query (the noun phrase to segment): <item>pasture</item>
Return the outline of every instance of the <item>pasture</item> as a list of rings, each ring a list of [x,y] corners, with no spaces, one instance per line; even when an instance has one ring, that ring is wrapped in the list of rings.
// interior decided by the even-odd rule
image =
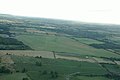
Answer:
[[[89,44],[87,45],[92,44],[103,44],[105,42],[101,42],[93,39],[85,38],[74,38],[74,39],[79,41],[80,43]]]
[[[58,20],[52,19],[20,17],[17,16],[3,15],[4,14],[0,15],[0,50],[0,80],[119,80],[120,78],[120,30],[119,25],[106,25],[87,23],[70,21]]]
[[[111,52],[107,51],[103,49],[97,49],[82,43],[76,41],[67,37],[61,36],[49,35],[43,34],[39,35],[35,35],[31,34],[32,35],[22,35],[16,36],[16,40],[17,38],[18,40],[23,42],[25,44],[29,46],[36,51],[51,51],[60,52],[64,52],[68,53],[69,56],[69,53],[74,53],[73,55],[79,54],[76,56],[83,55],[97,56],[100,57],[112,57],[119,58],[120,56],[120,55],[115,54]]]
[[[30,57],[20,56],[11,56],[13,60],[15,63],[14,67],[17,71],[22,72],[22,71],[25,67],[26,73],[32,80],[37,80],[41,78],[43,80],[49,80],[47,79],[54,80],[52,79],[57,80],[66,80],[66,77],[70,74],[78,72],[80,72],[81,75],[98,75],[100,76],[108,73],[107,71],[96,63],[85,62],[81,62],[80,60],[80,62],[71,60],[57,59],[55,59],[41,58],[42,59]],[[51,71],[53,72],[57,72],[58,76],[58,78],[52,78],[51,75]],[[42,66],[38,66],[37,67],[36,62],[41,62],[42,64]],[[46,73],[47,74],[43,74],[44,70]]]
[[[77,77],[73,77],[69,80],[112,80],[114,79],[110,79],[103,77],[93,77],[81,76],[75,76]]]
[[[45,80],[67,80],[69,77],[69,80],[89,80],[87,79],[96,80],[115,80],[113,79],[109,79],[103,75],[109,74],[109,70],[110,71],[113,73],[119,73],[119,69],[118,65],[114,64],[101,64],[105,66],[106,67],[104,67],[99,64],[95,62],[85,61],[80,61],[64,58],[66,59],[59,58],[55,59],[53,58],[49,58],[41,57],[43,58],[31,56],[17,55],[11,54],[13,55],[5,55],[3,56],[8,56],[8,58],[12,58],[11,59],[14,63],[13,62],[10,66],[16,71],[10,74],[4,74],[4,75],[0,73],[0,79],[5,80],[11,80],[13,79],[18,80],[22,80],[24,78],[28,78],[28,80],[40,80],[38,79]],[[0,66],[4,66],[6,64],[0,63],[3,64]],[[8,63],[7,64],[12,63],[8,61]],[[54,76],[58,75],[57,76],[57,77]],[[75,75],[72,75],[73,74]],[[90,77],[91,76],[93,77]]]
[[[41,56],[45,58],[54,58],[53,53],[49,51],[40,51],[26,50],[0,50],[0,55],[4,55],[8,53],[8,54],[22,56],[33,56],[31,57]]]

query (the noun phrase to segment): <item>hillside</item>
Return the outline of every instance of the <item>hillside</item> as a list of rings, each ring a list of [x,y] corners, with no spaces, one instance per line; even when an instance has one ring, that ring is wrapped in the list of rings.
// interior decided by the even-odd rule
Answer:
[[[95,80],[119,80],[120,78],[120,25],[108,24],[101,24],[89,23],[81,22],[69,21],[53,19],[42,18],[28,17],[23,17],[4,14],[0,14],[0,80],[12,80],[12,76],[16,80],[39,80],[37,79],[48,80],[49,78],[52,80],[90,80],[88,79]],[[5,59],[9,59],[10,60],[5,60]]]

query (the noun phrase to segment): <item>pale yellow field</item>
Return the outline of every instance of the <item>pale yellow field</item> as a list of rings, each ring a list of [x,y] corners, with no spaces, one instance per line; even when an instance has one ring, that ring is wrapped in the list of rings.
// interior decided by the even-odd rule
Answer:
[[[94,63],[95,61],[93,59],[89,58],[79,58],[70,56],[66,56],[56,55],[56,58],[66,59],[69,60],[82,61],[90,62]]]
[[[0,54],[2,55],[5,54],[9,53],[7,54],[12,54],[22,56],[33,56],[33,57],[37,56],[41,56],[45,58],[54,58],[53,55],[53,53],[48,51],[39,51],[25,50],[0,50]]]
[[[0,54],[1,56],[7,54],[7,53],[10,54],[21,56],[31,56],[35,57],[38,56],[42,56],[44,58],[50,58],[54,59],[54,57],[53,52],[47,51],[39,51],[25,50],[0,50]],[[92,57],[86,58],[81,58],[69,56],[63,56],[56,54],[56,58],[59,59],[73,60],[78,61],[83,61],[95,63],[97,62],[100,63],[110,63],[114,64],[114,62],[107,60],[105,60],[101,58]],[[3,62],[7,61],[4,59],[7,57],[3,57],[3,58],[5,61]],[[7,59],[10,59],[8,56]],[[11,59],[10,61],[12,62]]]
[[[120,65],[120,61],[114,61],[119,65]]]
[[[39,51],[25,50],[0,50],[0,55],[4,55],[8,53],[9,54],[11,54],[21,56],[33,56],[33,57],[37,56],[41,56],[45,58],[54,58],[54,56],[52,52],[46,51]],[[65,56],[57,55],[56,53],[56,58],[59,59],[59,58],[64,59],[70,60],[81,61],[91,62],[95,62],[95,61],[89,58],[80,58],[69,56]]]
[[[11,58],[10,56],[6,55],[5,55],[1,57],[1,63],[6,63],[13,64],[14,62]]]
[[[99,63],[106,63],[115,64],[115,63],[109,60],[107,60],[100,58],[93,57],[93,59],[97,61]]]

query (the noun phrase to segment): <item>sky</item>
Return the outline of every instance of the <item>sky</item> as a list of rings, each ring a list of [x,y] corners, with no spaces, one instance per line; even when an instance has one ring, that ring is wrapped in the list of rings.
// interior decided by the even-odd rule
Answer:
[[[5,14],[10,14],[24,16],[38,17],[47,18],[63,19],[66,20],[72,20],[85,22],[102,23],[120,24],[120,0],[0,0],[0,13]]]

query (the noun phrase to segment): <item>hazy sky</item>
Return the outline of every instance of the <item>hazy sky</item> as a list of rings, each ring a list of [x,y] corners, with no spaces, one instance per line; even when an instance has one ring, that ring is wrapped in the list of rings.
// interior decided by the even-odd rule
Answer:
[[[53,18],[62,19],[73,20],[89,22],[105,23],[109,23],[120,24],[120,0],[0,0],[0,13],[11,14],[25,16],[33,16],[38,17]]]

